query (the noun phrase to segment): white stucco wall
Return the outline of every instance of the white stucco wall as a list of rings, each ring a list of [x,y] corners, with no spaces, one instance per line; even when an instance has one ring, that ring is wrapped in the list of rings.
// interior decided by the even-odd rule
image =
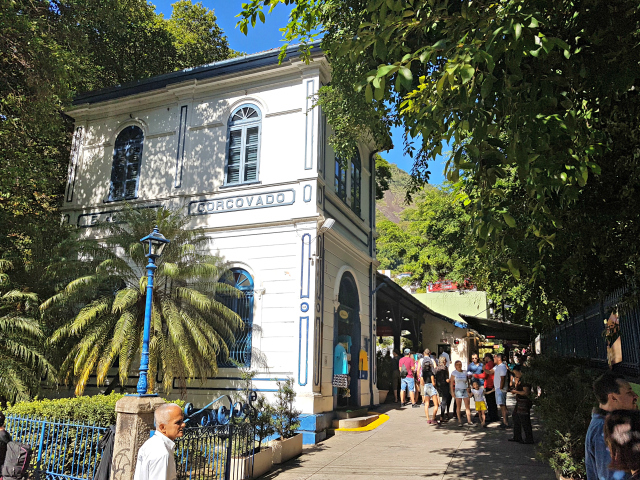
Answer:
[[[125,202],[108,202],[114,142],[119,131],[130,125],[138,125],[145,134],[137,198],[127,201],[135,207],[162,205],[172,208],[183,208],[191,227],[202,227],[212,239],[212,252],[221,255],[231,266],[244,268],[253,276],[255,287],[253,345],[266,357],[268,368],[261,370],[253,386],[270,397],[276,388],[274,379],[294,377],[298,396],[297,405],[306,413],[319,413],[333,410],[333,324],[341,272],[350,271],[356,278],[360,295],[361,342],[371,341],[370,297],[372,273],[376,268],[373,250],[370,145],[359,145],[362,167],[362,210],[358,216],[334,193],[334,156],[327,144],[318,109],[310,110],[310,95],[330,79],[328,64],[322,57],[309,64],[292,62],[201,82],[189,82],[131,96],[78,107],[70,113],[84,132],[77,157],[72,157],[67,197],[63,210],[70,224],[79,226],[86,236],[98,236],[94,223],[109,220]],[[258,183],[223,186],[227,144],[227,121],[233,109],[248,102],[260,107],[262,118]],[[241,385],[237,369],[222,369],[218,377],[190,382],[185,399],[201,407],[217,396],[235,391]],[[368,380],[360,380],[359,403],[366,405],[378,399],[370,367]],[[335,227],[318,238],[318,227],[324,218],[335,218]],[[369,361],[376,361],[370,346]],[[182,395],[176,388],[170,397]],[[187,121],[181,125],[186,106]],[[130,386],[137,382],[133,371]]]

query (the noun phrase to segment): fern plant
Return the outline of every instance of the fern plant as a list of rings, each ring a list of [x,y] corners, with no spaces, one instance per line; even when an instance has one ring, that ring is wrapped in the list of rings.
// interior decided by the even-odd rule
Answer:
[[[40,305],[42,311],[58,317],[73,312],[50,339],[51,344],[69,348],[59,369],[61,380],[75,383],[75,395],[82,395],[91,375],[96,373],[98,386],[104,384],[110,369],[117,360],[120,385],[125,385],[130,374],[138,368],[133,362],[141,353],[147,279],[146,266],[148,262],[140,240],[156,226],[171,241],[158,261],[154,281],[150,336],[149,391],[156,390],[155,379],[159,377],[165,391],[171,391],[175,377],[184,391],[188,381],[217,376],[219,361],[225,361],[235,340],[234,335],[242,325],[240,317],[216,299],[217,294],[241,296],[241,292],[224,282],[225,266],[220,258],[209,254],[209,239],[201,229],[193,229],[188,226],[190,219],[180,211],[172,211],[162,207],[157,209],[133,209],[128,207],[118,214],[117,222],[101,225],[101,240],[79,240],[73,243],[65,261],[51,267],[52,277],[59,279],[75,274],[76,278],[64,283],[59,292]]]
[[[42,348],[44,341],[44,336],[38,321],[38,299],[35,293],[20,290],[12,287],[8,273],[13,267],[10,261],[0,259],[0,402],[3,403],[27,400],[38,391],[41,378],[53,379],[53,369],[42,353]]]

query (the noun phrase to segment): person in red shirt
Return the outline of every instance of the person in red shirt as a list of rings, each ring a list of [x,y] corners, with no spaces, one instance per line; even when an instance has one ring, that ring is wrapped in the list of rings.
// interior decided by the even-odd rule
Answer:
[[[487,423],[498,421],[500,420],[498,413],[496,401],[494,381],[494,366],[493,355],[487,353],[484,357],[484,362],[483,373],[479,374],[474,374],[473,377],[484,379],[485,396],[487,405]]]
[[[399,362],[399,370],[401,373],[401,405],[404,405],[406,397],[405,389],[409,390],[412,407],[416,408],[420,407],[415,403],[415,382],[414,378],[415,366],[415,361],[410,354],[411,353],[410,349],[404,349],[404,357]],[[406,377],[404,374],[406,371]]]

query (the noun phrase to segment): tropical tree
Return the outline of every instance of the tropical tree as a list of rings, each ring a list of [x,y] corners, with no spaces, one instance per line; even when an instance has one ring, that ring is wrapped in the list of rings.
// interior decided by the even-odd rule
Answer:
[[[639,85],[640,15],[636,1],[622,0],[613,3],[594,0],[541,1],[357,0],[256,0],[243,4],[239,26],[244,32],[280,4],[294,6],[283,32],[287,41],[300,40],[304,54],[309,52],[310,41],[322,34],[322,48],[332,62],[332,98],[342,101],[350,95],[349,108],[342,113],[356,118],[383,145],[387,138],[374,123],[404,127],[408,153],[415,155],[413,174],[418,181],[428,180],[428,163],[440,155],[446,143],[452,151],[446,168],[451,182],[471,177],[477,200],[466,205],[474,218],[472,236],[479,250],[494,240],[500,247],[513,235],[527,235],[535,240],[537,256],[531,263],[518,265],[518,258],[503,256],[503,268],[516,278],[527,268],[532,276],[545,276],[544,254],[554,248],[564,224],[557,216],[586,194],[585,187],[610,162],[619,163],[619,157],[610,154],[615,148],[620,129],[633,132],[637,129],[637,93]],[[511,173],[526,195],[515,209],[526,208],[522,222],[514,222],[513,206],[505,200],[501,181]],[[334,128],[333,148],[353,145],[358,133],[366,129]],[[615,265],[620,271],[626,265],[624,258]],[[624,225],[635,219],[633,213],[623,220]]]
[[[145,267],[148,263],[140,239],[145,236],[157,225],[162,233],[171,241],[158,261],[154,282],[150,337],[149,390],[153,392],[156,375],[160,377],[166,392],[172,388],[174,378],[179,379],[182,388],[193,379],[203,380],[218,373],[218,362],[228,359],[230,345],[234,343],[234,335],[242,325],[240,317],[216,299],[217,295],[242,295],[225,281],[225,265],[220,258],[209,254],[209,239],[201,229],[191,229],[188,224],[190,220],[182,211],[171,211],[165,208],[135,210],[129,207],[120,213],[116,223],[101,225],[101,240],[85,240],[74,242],[76,246],[61,263],[52,265],[50,271],[55,279],[76,277],[63,284],[59,292],[41,304],[41,311],[53,317],[63,317],[70,311],[74,312],[51,337],[50,343],[66,352],[59,370],[62,381],[75,383],[75,394],[82,395],[91,374],[96,373],[98,385],[103,385],[111,368],[117,360],[120,385],[125,385],[133,367],[133,362],[141,353],[147,279]]]
[[[7,401],[26,400],[38,391],[42,377],[53,378],[53,369],[42,353],[42,348],[44,341],[44,336],[37,319],[38,313],[37,307],[38,299],[34,293],[17,290],[11,284],[7,272],[13,268],[11,262],[4,260],[0,260],[0,298],[0,403],[5,405]]]

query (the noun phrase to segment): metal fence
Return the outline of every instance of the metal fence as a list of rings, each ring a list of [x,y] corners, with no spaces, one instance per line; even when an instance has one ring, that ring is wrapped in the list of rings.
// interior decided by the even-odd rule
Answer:
[[[234,402],[226,395],[217,398],[208,405],[197,411],[190,403],[185,406],[185,420],[186,426],[183,437],[176,439],[177,480],[241,480],[252,478],[254,457],[256,445],[256,427],[250,420],[256,416],[251,403],[256,400],[256,393],[252,391],[246,403]],[[230,408],[220,404],[226,401]]]
[[[241,480],[252,477],[253,471],[253,457],[255,446],[255,430],[253,426],[247,423],[186,428],[184,436],[176,440],[177,472],[177,480],[193,480],[197,479],[216,480]]]
[[[33,473],[32,478],[92,480],[102,453],[99,447],[99,440],[108,428],[65,421],[54,421],[25,416],[10,416],[6,420],[6,427],[14,441],[30,445],[33,451],[32,466]]]
[[[599,302],[590,306],[580,314],[572,317],[548,332],[541,334],[540,343],[542,353],[553,353],[563,356],[583,358],[589,359],[595,366],[607,366],[607,347],[603,334],[605,323],[610,313],[628,293],[626,289],[619,289]],[[640,306],[619,310],[620,337],[621,341],[623,362],[616,365],[616,369],[622,373],[634,377],[640,377]]]

